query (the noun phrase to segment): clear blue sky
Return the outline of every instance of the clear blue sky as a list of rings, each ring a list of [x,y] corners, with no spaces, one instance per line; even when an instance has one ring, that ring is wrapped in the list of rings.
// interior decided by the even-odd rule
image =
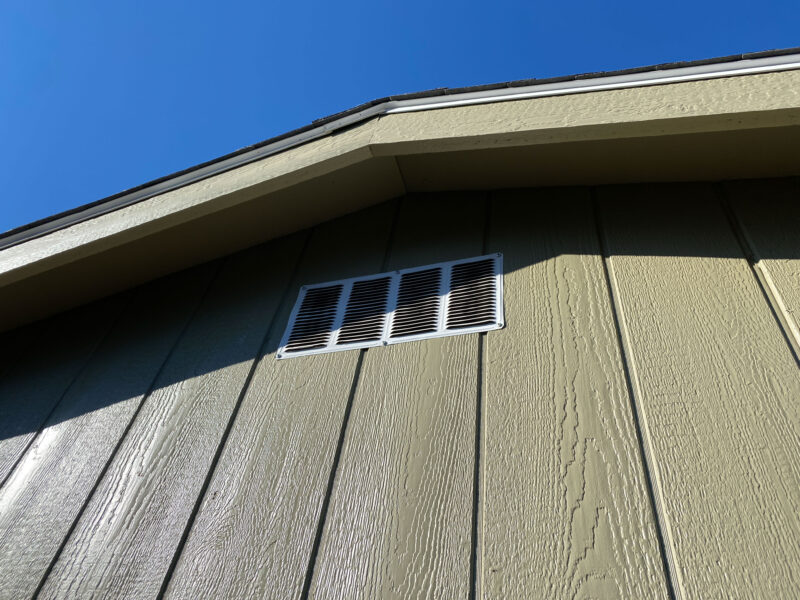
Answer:
[[[377,97],[444,86],[449,87],[622,68],[800,45],[800,1],[761,2],[682,0],[661,3],[636,1],[485,1],[325,2],[171,1],[2,0],[0,10],[0,231],[87,203],[303,125],[315,119]]]

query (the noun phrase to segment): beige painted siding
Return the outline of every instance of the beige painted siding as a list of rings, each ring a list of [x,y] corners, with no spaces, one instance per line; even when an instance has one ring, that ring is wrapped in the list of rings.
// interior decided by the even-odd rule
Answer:
[[[0,598],[158,597],[371,598],[626,598],[789,597],[800,587],[800,371],[798,367],[800,296],[800,213],[796,179],[711,184],[665,184],[409,195],[0,336]],[[506,328],[500,331],[278,361],[273,357],[300,285],[498,251],[504,254]]]

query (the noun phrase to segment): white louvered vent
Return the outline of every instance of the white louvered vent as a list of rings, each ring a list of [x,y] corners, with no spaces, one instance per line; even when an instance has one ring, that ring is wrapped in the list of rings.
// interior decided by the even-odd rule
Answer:
[[[277,355],[278,359],[356,348],[370,347],[428,338],[498,329],[503,327],[502,274],[502,254],[495,254],[456,261],[441,263],[375,275],[305,286],[301,290],[292,312]]]

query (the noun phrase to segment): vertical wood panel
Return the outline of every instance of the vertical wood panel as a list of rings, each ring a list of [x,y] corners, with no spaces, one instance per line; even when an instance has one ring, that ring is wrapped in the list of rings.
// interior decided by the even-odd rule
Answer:
[[[110,458],[158,371],[186,323],[217,265],[208,265],[143,287],[138,293],[130,306],[62,400],[44,428],[0,492],[0,589],[6,598],[26,598],[33,593]]]
[[[116,597],[145,598],[157,595],[251,367],[287,287],[307,234],[297,235],[228,258],[191,323],[171,355],[125,439],[62,552],[39,597],[46,598],[81,598],[96,593]]]
[[[787,333],[791,337],[796,349],[800,351],[800,183],[796,177],[776,180],[759,180],[748,182],[737,182],[726,185],[726,190],[737,219],[743,231],[744,236],[754,255],[756,269],[760,270],[773,298],[775,309],[785,321]]]
[[[380,271],[395,212],[395,203],[387,203],[317,227],[313,234],[295,281],[291,287],[264,355],[256,370],[203,503],[167,589],[167,598],[232,597],[295,598],[300,597],[358,357],[358,350],[280,360],[274,357],[300,286]]]
[[[603,219],[612,269],[645,426],[653,451],[652,463],[658,479],[681,592],[690,598],[727,596],[780,598],[794,596],[800,584],[800,460],[800,373],[776,321],[744,257],[715,194],[708,185],[663,185],[603,189]]]
[[[31,346],[38,342],[44,331],[52,320],[40,321],[0,333],[0,381],[9,373],[13,372],[15,365],[25,354]]]
[[[667,589],[654,518],[633,418],[588,189],[495,193],[490,234],[490,250],[504,253],[506,328],[487,335],[482,460],[483,548],[481,597],[501,599],[524,598],[666,598]]]
[[[60,316],[38,326],[32,333],[36,340],[19,349],[19,355],[13,358],[14,364],[4,378],[0,379],[0,483],[6,480],[13,468],[68,388],[92,354],[124,306],[128,298],[119,296]]]
[[[316,598],[466,598],[469,592],[477,379],[478,336],[473,334],[371,349],[366,352],[319,551],[310,596]],[[388,268],[395,269],[478,255],[482,252],[485,206],[483,196],[457,194],[450,197],[434,196],[411,197],[402,206]]]

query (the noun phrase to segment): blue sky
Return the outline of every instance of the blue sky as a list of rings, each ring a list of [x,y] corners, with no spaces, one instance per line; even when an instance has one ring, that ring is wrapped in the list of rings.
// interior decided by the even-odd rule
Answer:
[[[0,231],[87,203],[303,125],[312,120],[377,97],[444,86],[449,87],[622,68],[800,45],[800,1],[712,2],[676,0],[669,3],[596,1],[478,2],[463,1],[417,2],[204,2],[3,0],[0,4]]]

